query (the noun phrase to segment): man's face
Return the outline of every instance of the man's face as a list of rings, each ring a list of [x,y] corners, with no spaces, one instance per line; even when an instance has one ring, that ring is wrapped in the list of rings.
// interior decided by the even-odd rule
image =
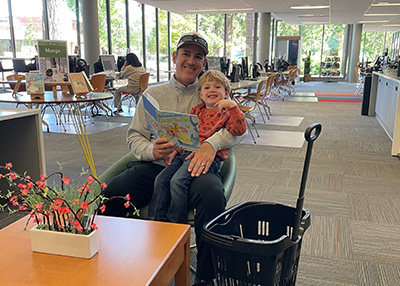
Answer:
[[[199,47],[195,45],[185,45],[173,53],[173,61],[176,66],[175,79],[182,84],[186,86],[195,82],[197,77],[204,68],[206,64],[205,56],[203,50]]]

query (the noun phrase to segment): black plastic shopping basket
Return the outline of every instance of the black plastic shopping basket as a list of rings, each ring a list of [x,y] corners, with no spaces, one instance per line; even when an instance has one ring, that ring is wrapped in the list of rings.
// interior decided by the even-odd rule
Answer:
[[[310,214],[308,210],[303,210],[304,194],[311,154],[313,141],[317,139],[321,131],[321,124],[315,123],[306,129],[305,138],[308,143],[299,196],[295,207],[275,203],[259,202],[248,202],[237,205],[227,210],[204,226],[203,236],[206,243],[210,246],[218,285],[223,286],[260,285],[264,286],[277,285],[295,285],[303,235],[310,224]]]

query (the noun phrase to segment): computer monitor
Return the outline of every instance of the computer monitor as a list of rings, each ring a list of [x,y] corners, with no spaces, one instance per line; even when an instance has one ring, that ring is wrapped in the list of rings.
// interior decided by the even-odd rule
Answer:
[[[25,72],[25,73],[29,71],[29,70],[26,64],[25,59],[19,59],[17,58],[12,60],[13,62],[14,72]]]
[[[221,64],[220,57],[208,57],[207,60],[207,70],[216,70],[221,71]]]
[[[76,71],[77,66],[77,62],[79,58],[79,56],[74,55],[70,55],[68,56],[69,66],[69,72],[71,73],[75,73]]]
[[[249,77],[249,72],[248,57],[242,57],[241,60],[241,79],[245,79]]]
[[[118,71],[114,56],[112,55],[100,55],[100,57],[103,67],[104,71]]]

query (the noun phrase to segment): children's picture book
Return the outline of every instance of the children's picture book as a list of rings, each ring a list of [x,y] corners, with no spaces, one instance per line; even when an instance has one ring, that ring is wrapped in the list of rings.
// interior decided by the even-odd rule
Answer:
[[[69,73],[69,77],[74,94],[79,95],[85,94],[85,95],[90,92],[89,91],[86,81],[82,73]]]
[[[158,110],[158,104],[154,98],[148,95],[144,96],[143,94],[142,98],[144,106],[147,125],[152,134],[157,138],[166,138],[175,144],[175,148],[196,152],[200,150],[200,144],[198,126],[198,116],[185,113],[174,112],[170,111]]]
[[[35,95],[43,95],[45,91],[44,80],[44,73],[31,72],[26,74],[26,89],[28,94]]]

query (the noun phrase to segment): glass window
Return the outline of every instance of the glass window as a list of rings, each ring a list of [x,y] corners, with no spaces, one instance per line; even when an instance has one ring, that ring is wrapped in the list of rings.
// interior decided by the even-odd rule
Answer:
[[[129,1],[129,18],[130,40],[130,51],[136,54],[141,62],[143,63],[143,54],[142,49],[143,51],[142,24],[142,6],[139,2],[133,1]]]
[[[236,60],[242,56],[247,56],[250,61],[252,60],[253,50],[253,42],[254,20],[254,14],[237,13],[239,14],[232,14],[228,15],[227,20],[227,30],[228,40],[230,36],[230,41],[227,40],[227,50],[230,51],[230,55],[232,60]]]
[[[191,14],[185,15],[180,15],[172,13],[171,14],[171,51],[173,52],[176,50],[176,46],[180,37],[185,33],[194,32],[196,31],[196,16]]]
[[[207,14],[203,15],[199,15],[199,33],[207,40],[209,49],[209,56],[224,56],[224,35],[225,19],[224,14]],[[227,43],[231,42],[233,30],[231,26],[227,33]],[[230,45],[228,49],[227,45],[227,56],[230,57],[231,53],[231,49],[232,45]],[[233,13],[228,21],[232,24],[233,22]]]
[[[278,24],[277,29],[278,29],[277,34],[277,36],[295,36],[299,35],[299,26],[297,25],[289,25],[282,21],[278,21],[277,24]]]
[[[163,10],[159,10],[158,12],[159,22],[159,81],[166,81],[169,79],[168,74],[168,56],[169,58],[168,49],[168,30],[167,11]]]
[[[125,4],[125,0],[116,0],[110,1],[111,31],[111,47],[112,49],[111,54],[118,55],[125,55],[127,50],[126,35],[126,27]],[[101,54],[110,54],[108,47],[107,21],[106,0],[98,0],[98,12],[100,43]]]
[[[43,39],[42,20],[42,0],[33,0],[29,1],[23,0],[12,0],[12,8],[14,29],[16,45],[16,58],[33,58],[37,53],[35,47],[37,39]],[[22,6],[25,9],[21,9]]]
[[[301,52],[301,59],[304,59],[310,56],[310,75],[317,75],[320,73],[321,53],[321,49],[323,33],[323,25],[302,25],[301,28],[301,43],[302,47]],[[304,71],[304,60],[303,65],[301,69]]]
[[[9,16],[8,11],[8,1],[6,0],[0,0],[0,7],[3,7],[3,9],[0,9],[0,56],[3,57],[12,57],[11,35],[10,34]]]
[[[58,40],[67,41],[68,54],[73,54],[74,48],[77,44],[77,32],[76,21],[75,2],[64,0],[50,0],[52,1],[47,1],[48,5],[49,25],[49,34],[50,40]]]
[[[343,76],[342,61],[344,37],[344,25],[324,25],[324,31],[323,48],[321,66],[321,76]]]
[[[156,51],[156,29],[155,8],[145,4],[145,31],[146,59],[145,64],[146,62],[146,71],[150,73],[149,82],[157,82],[157,75],[156,77],[157,72]]]

